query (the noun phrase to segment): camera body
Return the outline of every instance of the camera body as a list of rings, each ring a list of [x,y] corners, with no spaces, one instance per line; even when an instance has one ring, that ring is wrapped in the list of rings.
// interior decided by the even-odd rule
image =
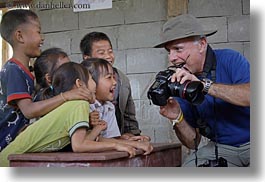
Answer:
[[[175,72],[175,71],[171,69],[169,69],[173,67],[169,67],[169,68],[163,71],[160,71],[156,76],[155,82],[151,85],[149,89],[147,94],[148,98],[152,100],[153,104],[160,106],[163,106],[167,104],[167,100],[170,96],[174,96],[179,97],[188,101],[193,104],[198,104],[202,103],[204,99],[203,88],[204,88],[203,84],[199,81],[187,81],[182,84],[178,82],[172,82],[170,81],[172,76]],[[174,68],[181,68],[182,66],[177,67],[175,65]]]

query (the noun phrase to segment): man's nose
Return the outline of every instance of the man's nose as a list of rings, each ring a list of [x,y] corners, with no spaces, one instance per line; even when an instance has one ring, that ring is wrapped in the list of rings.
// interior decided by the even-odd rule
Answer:
[[[170,50],[168,56],[170,62],[175,61],[178,57],[176,51],[174,51]]]

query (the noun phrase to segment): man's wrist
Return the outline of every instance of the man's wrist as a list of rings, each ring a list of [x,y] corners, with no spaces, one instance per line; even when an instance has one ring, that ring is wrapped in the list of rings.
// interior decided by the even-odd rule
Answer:
[[[204,80],[203,78],[204,85],[204,89],[203,90],[204,94],[208,94],[209,90],[213,83],[213,81],[207,78],[205,78]]]
[[[181,109],[176,119],[172,120],[171,120],[173,128],[174,128],[176,124],[178,124],[182,122],[184,118],[183,111],[182,113]]]

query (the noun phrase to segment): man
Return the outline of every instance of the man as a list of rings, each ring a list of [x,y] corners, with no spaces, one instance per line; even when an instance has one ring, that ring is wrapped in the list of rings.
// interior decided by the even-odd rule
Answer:
[[[175,17],[164,24],[161,36],[161,42],[154,48],[164,48],[168,51],[171,64],[176,65],[185,65],[181,68],[177,68],[171,79],[172,82],[179,82],[183,85],[185,81],[201,81],[204,86],[205,100],[199,105],[193,105],[181,98],[169,98],[166,106],[160,106],[160,114],[171,120],[176,134],[185,147],[196,150],[190,154],[184,162],[182,166],[249,166],[250,160],[250,68],[248,60],[239,53],[229,49],[214,50],[208,45],[206,37],[215,34],[217,30],[206,31],[195,17],[186,14]],[[210,142],[205,146],[198,148],[199,143],[202,135],[210,139]]]
[[[132,97],[131,92],[131,88],[129,80],[126,75],[117,68],[113,67],[115,74],[115,78],[117,82],[115,93],[115,97],[113,101],[115,108],[115,113],[121,134],[121,138],[125,139],[149,141],[151,137],[143,135],[140,135],[141,131],[137,122],[135,114],[135,106]],[[80,47],[84,60],[90,58],[101,58],[106,60],[112,65],[114,64],[115,58],[113,51],[111,42],[109,38],[105,33],[101,32],[91,32],[83,37],[80,43]]]

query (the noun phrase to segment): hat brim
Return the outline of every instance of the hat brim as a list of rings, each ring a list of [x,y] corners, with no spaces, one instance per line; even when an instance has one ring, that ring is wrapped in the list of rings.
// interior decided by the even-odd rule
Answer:
[[[172,41],[174,40],[186,38],[194,36],[199,36],[201,35],[210,36],[216,33],[218,31],[216,30],[208,30],[210,31],[198,32],[192,32],[189,34],[179,36],[175,36],[170,38],[168,38],[162,41],[163,42],[159,44],[155,46],[153,47],[155,48],[164,48],[167,43]]]

